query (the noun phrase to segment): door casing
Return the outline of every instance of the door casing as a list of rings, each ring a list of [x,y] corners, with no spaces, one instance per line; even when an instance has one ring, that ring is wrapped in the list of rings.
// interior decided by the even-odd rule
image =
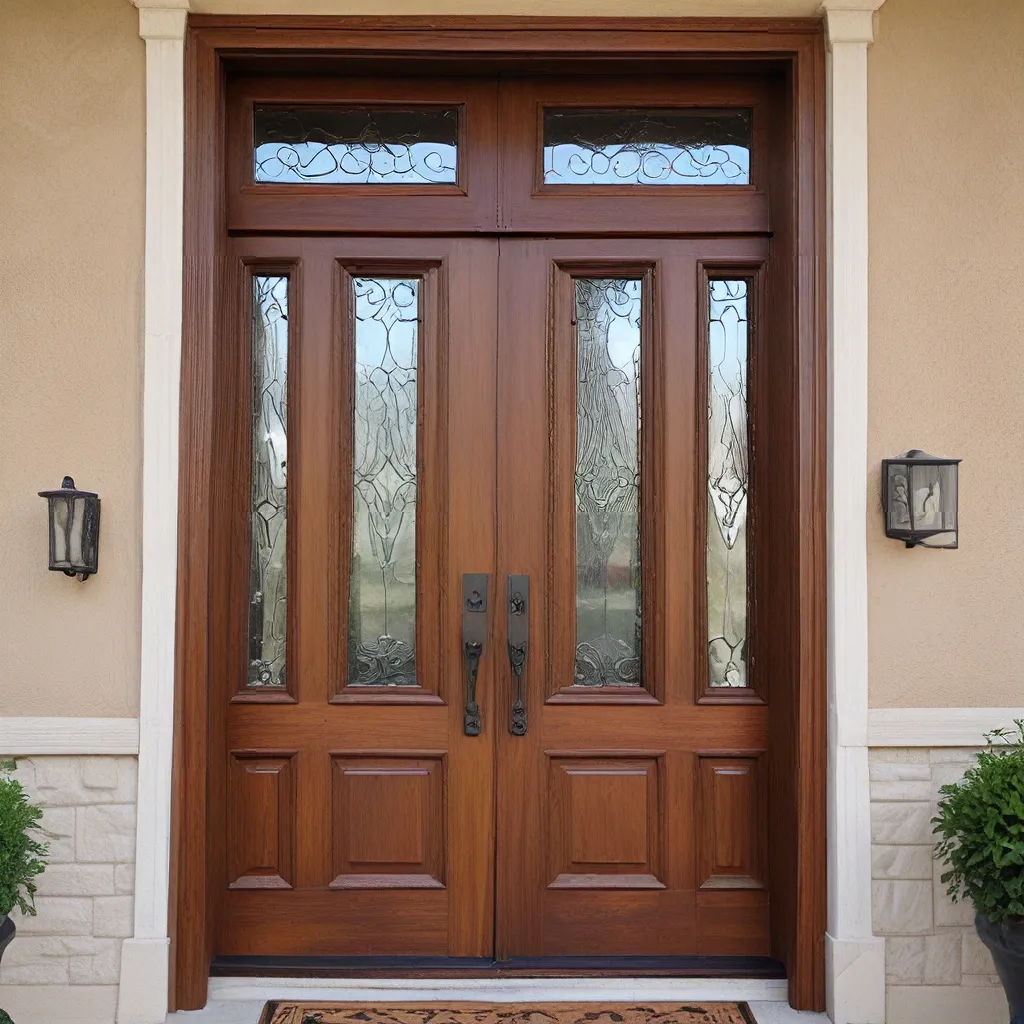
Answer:
[[[558,60],[559,73],[627,60],[633,72],[700,60],[700,67],[774,69],[785,75],[788,108],[785,140],[772,149],[773,174],[793,186],[773,191],[773,296],[767,313],[780,339],[779,372],[766,398],[784,457],[760,480],[761,512],[781,525],[760,569],[778,581],[778,593],[758,622],[768,637],[762,662],[774,681],[771,734],[773,814],[791,843],[775,843],[770,858],[773,899],[773,953],[787,964],[790,1002],[797,1009],[821,1010],[825,1001],[824,937],[826,925],[826,510],[825,141],[824,46],[821,22],[808,20],[726,19],[603,19],[226,17],[193,16],[186,40],[184,279],[174,765],[170,910],[172,945],[171,1008],[188,1009],[205,1005],[216,908],[215,859],[207,835],[209,750],[217,744],[217,717],[210,715],[209,637],[218,626],[211,590],[211,529],[214,495],[209,469],[213,426],[212,364],[216,350],[219,283],[223,272],[226,200],[224,179],[225,85],[228,70],[304,58],[360,60],[414,56],[419,62],[459,60],[481,68]]]

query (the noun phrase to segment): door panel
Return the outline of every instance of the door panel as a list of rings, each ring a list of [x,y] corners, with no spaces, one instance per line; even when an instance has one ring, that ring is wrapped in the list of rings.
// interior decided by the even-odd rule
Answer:
[[[701,702],[705,692],[704,533],[698,526],[708,493],[704,345],[712,344],[702,289],[726,272],[752,278],[768,253],[765,239],[502,240],[500,253],[498,451],[499,569],[531,577],[530,636],[522,683],[529,725],[525,736],[502,730],[498,735],[497,955],[768,954],[764,757],[769,709],[748,686],[735,689],[730,704]],[[500,690],[507,707],[514,698],[514,673],[506,668]]]
[[[488,240],[252,239],[234,241],[239,302],[250,309],[253,281],[272,272],[287,279],[287,387],[265,386],[272,374],[259,375],[251,398],[238,388],[238,380],[253,380],[251,363],[226,362],[222,385],[249,412],[235,423],[234,452],[222,483],[223,514],[233,523],[219,556],[234,584],[218,652],[225,754],[212,785],[225,795],[223,892],[216,951],[222,955],[490,955],[493,945],[494,660],[488,635],[478,681],[483,731],[472,738],[463,733],[464,669],[460,639],[462,573],[489,571],[494,563],[494,459],[497,244]],[[266,446],[278,478],[274,502],[252,484]],[[251,347],[254,317],[238,316],[236,351],[265,352],[267,337]],[[287,538],[265,526],[287,508]],[[278,420],[257,415],[269,393]]]

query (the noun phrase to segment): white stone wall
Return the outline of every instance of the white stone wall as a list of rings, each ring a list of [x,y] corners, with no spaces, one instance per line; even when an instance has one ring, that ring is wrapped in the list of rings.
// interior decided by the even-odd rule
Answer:
[[[49,867],[38,879],[37,917],[25,917],[14,913],[18,936],[6,950],[0,968],[0,986],[116,986],[119,981],[121,942],[133,933],[133,911],[137,762],[134,757],[83,756],[49,756],[19,759],[18,775],[32,799],[44,809],[43,822],[51,847]]]
[[[973,927],[974,911],[969,903],[952,903],[939,877],[944,869],[933,857],[934,838],[930,819],[935,815],[940,786],[960,779],[973,760],[973,751],[956,748],[875,749],[870,752],[873,926],[875,934],[886,937],[887,1024],[909,1024],[927,1020],[931,1024],[1006,1024],[1006,1003],[989,953],[977,937]]]

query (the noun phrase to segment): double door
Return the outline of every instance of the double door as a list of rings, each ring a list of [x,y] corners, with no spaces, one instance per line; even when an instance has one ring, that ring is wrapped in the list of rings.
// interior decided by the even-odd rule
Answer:
[[[213,951],[222,957],[472,957],[762,955],[769,954],[768,708],[752,683],[748,566],[752,398],[749,375],[757,345],[757,300],[768,240],[755,235],[687,238],[241,237],[231,240],[225,337],[239,339],[215,439],[224,473],[213,586],[224,620],[213,638],[215,661],[249,667],[225,683],[225,710],[215,731],[212,876],[223,880]]]

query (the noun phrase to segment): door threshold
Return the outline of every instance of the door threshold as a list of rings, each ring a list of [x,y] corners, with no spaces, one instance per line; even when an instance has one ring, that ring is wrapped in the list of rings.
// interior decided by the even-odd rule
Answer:
[[[517,957],[501,960],[485,957],[373,956],[216,956],[211,963],[211,977],[316,978],[340,979],[353,978],[380,979],[383,975],[393,979],[468,978],[620,977],[780,979],[786,977],[782,962],[766,957],[738,956],[571,956]]]
[[[439,971],[428,977],[412,978],[381,974],[372,978],[340,977],[238,977],[212,976],[209,983],[209,1000],[219,1002],[289,1000],[340,1002],[371,1002],[385,1000],[399,1002],[563,1002],[702,1001],[788,1003],[787,981],[782,978],[693,977],[661,977],[646,975],[615,977],[589,975],[534,977],[503,974],[497,977],[446,977]]]

